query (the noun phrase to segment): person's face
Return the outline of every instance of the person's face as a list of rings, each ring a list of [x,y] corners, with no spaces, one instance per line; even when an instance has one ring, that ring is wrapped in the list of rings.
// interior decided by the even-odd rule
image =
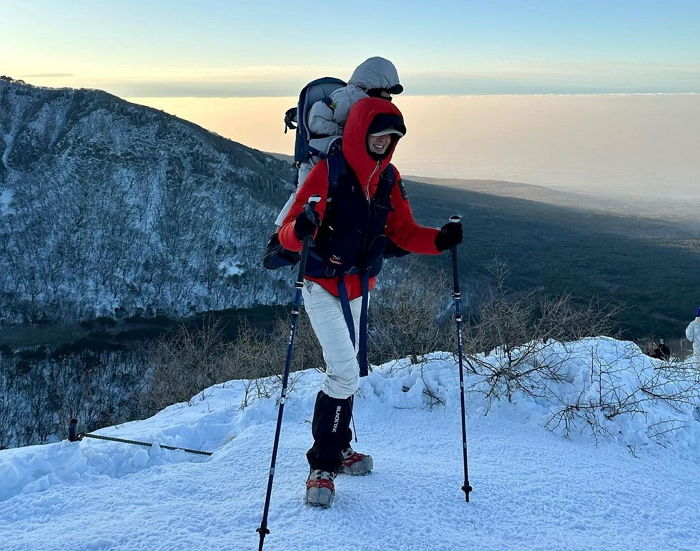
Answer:
[[[391,142],[391,134],[386,134],[388,135],[376,136],[368,135],[368,148],[372,153],[379,154],[384,154],[387,150]]]

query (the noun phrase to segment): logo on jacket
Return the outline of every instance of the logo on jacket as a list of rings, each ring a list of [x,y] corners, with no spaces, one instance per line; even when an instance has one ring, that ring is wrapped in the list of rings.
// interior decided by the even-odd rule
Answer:
[[[337,255],[331,255],[328,260],[329,262],[333,264],[340,265],[342,264],[342,258]]]

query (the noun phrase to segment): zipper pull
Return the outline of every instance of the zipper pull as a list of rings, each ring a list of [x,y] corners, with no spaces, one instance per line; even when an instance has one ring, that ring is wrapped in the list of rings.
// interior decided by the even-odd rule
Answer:
[[[370,201],[370,196],[369,192],[371,181],[373,177],[381,165],[381,161],[378,161],[375,167],[369,177],[365,192],[366,198],[369,203]]]

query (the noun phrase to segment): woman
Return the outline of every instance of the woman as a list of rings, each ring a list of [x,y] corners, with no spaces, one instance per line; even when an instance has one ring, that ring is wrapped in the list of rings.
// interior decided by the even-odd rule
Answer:
[[[354,452],[350,446],[351,434],[352,397],[358,388],[360,371],[355,343],[363,343],[363,330],[360,321],[366,308],[368,292],[373,289],[381,266],[383,247],[389,240],[407,251],[420,254],[436,254],[462,242],[462,224],[446,224],[441,230],[420,226],[415,222],[399,173],[390,163],[396,145],[406,131],[401,113],[395,105],[385,99],[367,98],[359,101],[351,108],[343,134],[342,155],[343,169],[334,186],[332,201],[328,201],[330,181],[337,177],[330,174],[334,159],[319,162],[299,189],[294,203],[279,232],[280,242],[287,250],[300,251],[305,236],[314,235],[314,245],[311,249],[302,292],[306,311],[323,350],[326,367],[324,382],[316,400],[312,425],[314,444],[306,454],[310,467],[306,496],[307,504],[329,507],[335,495],[334,479],[337,473],[368,474],[374,465],[370,456]],[[315,209],[316,220],[310,220],[304,207],[311,195],[322,196]]]

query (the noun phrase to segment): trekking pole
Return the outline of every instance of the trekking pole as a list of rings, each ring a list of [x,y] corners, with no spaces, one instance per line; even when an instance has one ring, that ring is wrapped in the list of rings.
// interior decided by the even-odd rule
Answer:
[[[461,415],[462,445],[464,469],[464,483],[461,489],[465,492],[466,501],[469,502],[469,494],[472,490],[469,480],[468,473],[467,444],[466,417],[465,398],[465,388],[463,370],[463,359],[461,325],[462,324],[461,303],[461,296],[459,286],[459,280],[457,254],[457,246],[453,245],[450,249],[451,251],[453,274],[453,296],[455,308],[455,319],[457,335],[458,364],[459,370],[460,395]],[[462,217],[458,216],[452,216],[449,220],[450,223],[460,223]]]
[[[280,398],[278,408],[278,414],[273,446],[264,510],[260,527],[256,531],[260,534],[259,551],[263,549],[265,535],[270,533],[267,524],[274,474],[286,395],[288,379],[293,353],[294,341],[302,296],[303,280],[309,249],[312,237],[306,235],[303,242],[295,286],[295,295],[294,302],[291,312],[291,324]],[[312,195],[304,208],[307,216],[311,221],[315,221],[314,207],[322,198],[317,195]]]

